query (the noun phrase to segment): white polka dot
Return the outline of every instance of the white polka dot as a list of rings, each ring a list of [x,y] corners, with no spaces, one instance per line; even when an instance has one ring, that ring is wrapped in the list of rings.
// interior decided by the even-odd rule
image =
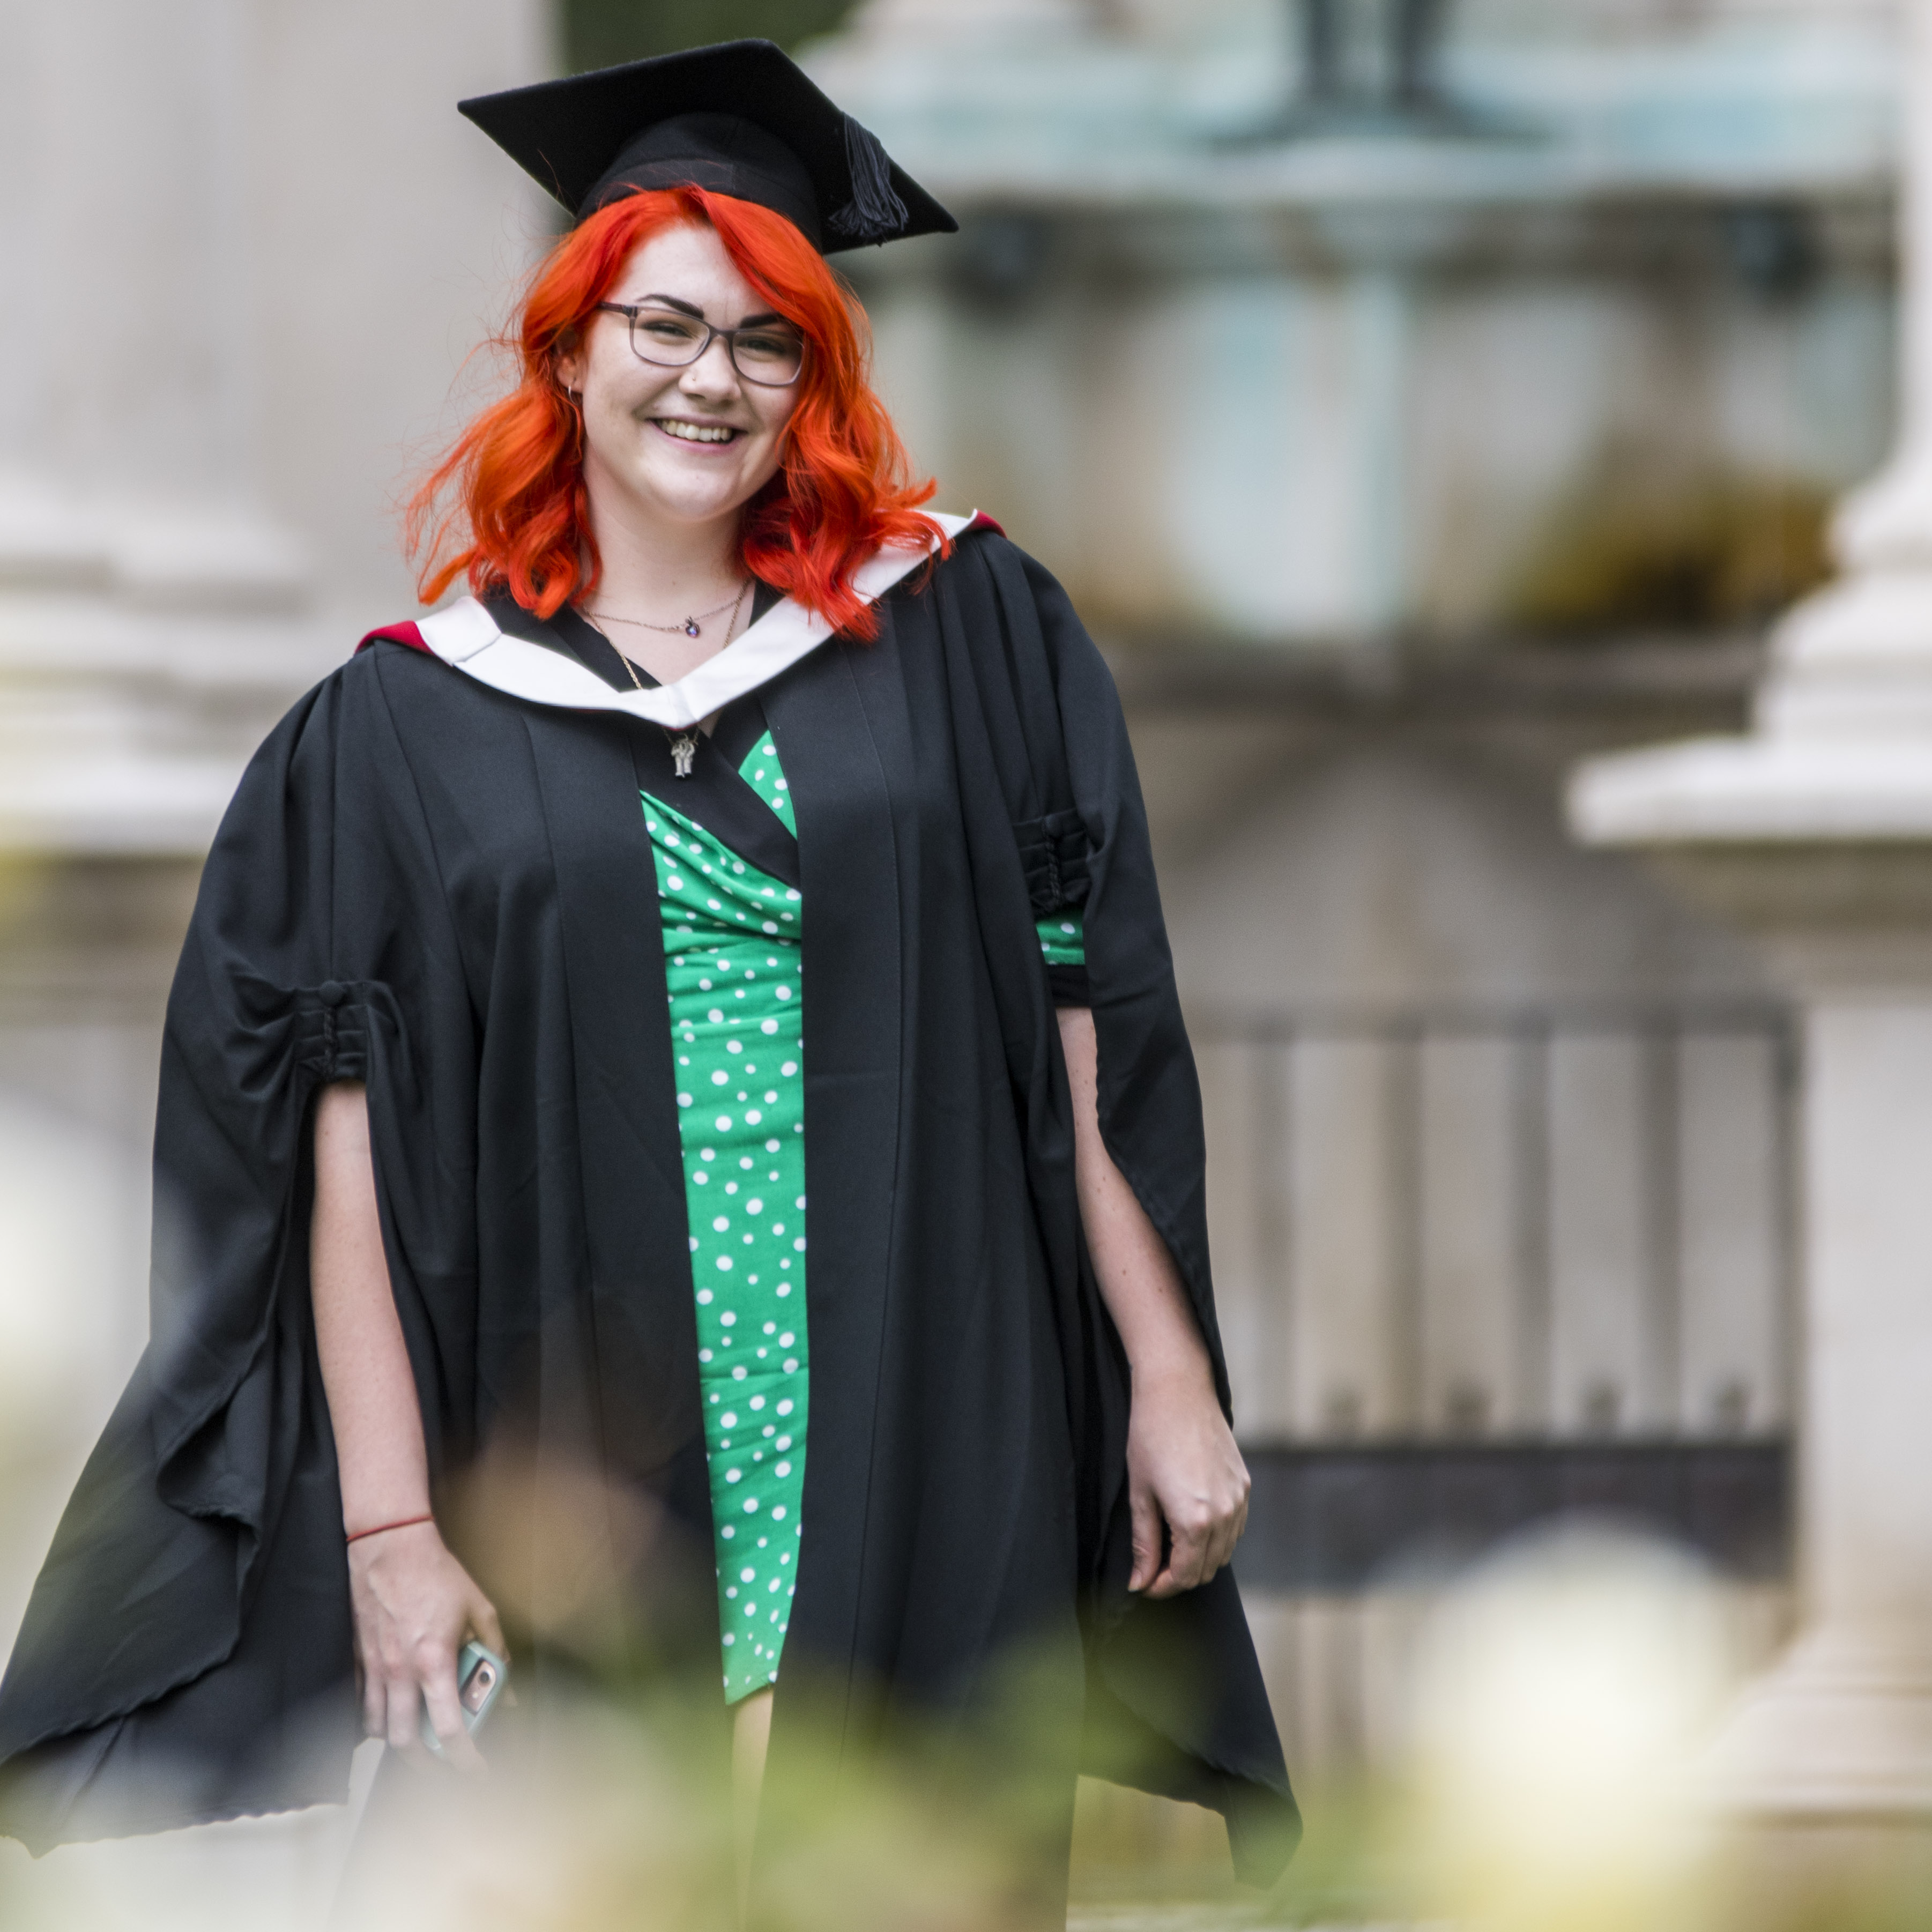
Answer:
[[[689,1108],[693,1103],[693,1096],[687,1093],[681,1093],[677,1095],[678,1105],[683,1108]]]
[[[734,1325],[737,1318],[735,1312],[728,1310],[722,1313],[720,1318],[722,1325],[728,1328]]]
[[[776,1138],[767,1139],[765,1144],[766,1150],[770,1153],[778,1152],[780,1143]]]
[[[764,1204],[761,1199],[753,1197],[745,1203],[747,1213],[755,1214],[763,1212]]]
[[[788,1477],[792,1473],[791,1464],[786,1462],[782,1462],[776,1466],[775,1472],[779,1478]]]
[[[721,1270],[728,1271],[733,1268],[733,1263],[728,1256],[720,1256],[717,1259],[716,1266]]]
[[[781,1415],[787,1415],[791,1413],[795,1406],[793,1400],[788,1397],[780,1400],[776,1406],[776,1413]]]
[[[714,1071],[711,1077],[713,1084],[720,1086],[727,1084],[728,1076],[724,1070]]]
[[[746,1118],[748,1124],[756,1126],[761,1121],[763,1116],[761,1112],[755,1108],[746,1112]]]
[[[781,1000],[788,1000],[791,997],[791,990],[788,986],[781,986],[775,988],[775,996]]]
[[[756,1498],[747,1498],[743,1506],[746,1514],[754,1513],[759,1506]]]
[[[715,1298],[713,1292],[708,1288],[698,1290],[695,1299],[701,1305],[709,1305]],[[698,1246],[694,1240],[692,1244],[694,1249]]]
[[[794,1061],[788,1060],[783,1063],[781,1068],[782,1073],[788,1078],[797,1072],[797,1064]]]
[[[698,1240],[694,1237],[689,1237],[688,1240],[689,1247],[692,1252],[695,1252],[699,1246]]]
[[[728,1132],[732,1126],[731,1117],[728,1115],[719,1115],[714,1124],[719,1132]]]
[[[723,1016],[722,1010],[714,1008],[707,1012],[706,1018],[712,1024],[722,1023]]]
[[[773,1519],[783,1519],[787,1513],[785,1507],[782,1504],[773,1507],[772,1513]]]
[[[806,1249],[806,1240],[802,1235],[794,1239],[793,1246],[795,1251],[802,1252]]]
[[[728,1216],[719,1215],[714,1219],[712,1224],[714,1231],[722,1232],[727,1229],[729,1226]]]
[[[760,1023],[760,1031],[767,1035],[776,1034],[778,1029],[778,1024],[775,1018],[767,1018]]]
[[[741,1470],[733,1468],[726,1472],[727,1483],[735,1484],[742,1480],[742,1473]]]
[[[754,1580],[755,1572],[752,1567],[746,1567],[740,1572],[740,1582],[748,1582]]]
[[[739,1420],[738,1415],[735,1411],[724,1412],[720,1417],[721,1425],[728,1429],[735,1427]]]

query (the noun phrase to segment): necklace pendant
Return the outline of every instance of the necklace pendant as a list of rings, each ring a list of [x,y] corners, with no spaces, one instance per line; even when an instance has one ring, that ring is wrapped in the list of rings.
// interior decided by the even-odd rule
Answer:
[[[701,635],[700,626],[696,620],[688,616],[685,621],[682,628],[686,634],[694,638]]]
[[[692,776],[694,758],[698,747],[694,734],[686,731],[672,740],[670,748],[674,761],[674,776],[680,779],[688,779]]]

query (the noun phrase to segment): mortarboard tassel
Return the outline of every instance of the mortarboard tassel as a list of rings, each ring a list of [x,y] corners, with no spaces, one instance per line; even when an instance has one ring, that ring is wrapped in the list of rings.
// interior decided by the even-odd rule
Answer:
[[[852,187],[852,199],[830,217],[829,225],[837,232],[860,243],[880,243],[899,234],[908,224],[908,210],[891,184],[890,159],[878,139],[850,115],[843,117],[845,145]]]

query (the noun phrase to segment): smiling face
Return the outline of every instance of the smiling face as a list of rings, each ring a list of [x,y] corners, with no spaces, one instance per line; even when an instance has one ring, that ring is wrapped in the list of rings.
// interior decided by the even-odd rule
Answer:
[[[713,340],[696,362],[680,368],[652,364],[634,353],[626,317],[602,312],[592,316],[579,349],[558,358],[558,373],[568,387],[580,391],[586,436],[584,475],[595,528],[615,523],[700,529],[732,518],[779,470],[785,428],[796,405],[801,386],[764,386],[740,376],[722,340]],[[608,298],[612,303],[661,308],[728,329],[778,317],[735,266],[716,232],[708,226],[681,226],[661,231],[635,250]]]

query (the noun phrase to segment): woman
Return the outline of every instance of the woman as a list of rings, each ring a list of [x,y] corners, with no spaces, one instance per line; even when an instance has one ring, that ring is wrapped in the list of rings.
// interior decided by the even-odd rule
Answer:
[[[459,1768],[477,1760],[457,1703],[458,1646],[515,1636],[519,1689],[700,1657],[731,1709],[743,1784],[784,1762],[794,1707],[854,1748],[986,1738],[1022,1658],[1062,1851],[1076,1762],[1222,1810],[1244,1876],[1271,1877],[1292,1841],[1293,1807],[1228,1562],[1246,1507],[1208,1283],[1197,1090],[1172,981],[1132,762],[1110,682],[1057,585],[986,520],[930,518],[866,377],[852,305],[822,251],[955,225],[774,47],[739,42],[464,104],[577,215],[524,303],[520,386],[473,424],[416,502],[428,602],[466,573],[475,597],[376,636],[291,712],[251,764],[212,850],[170,1006],[158,1132],[154,1340],[64,1520],[0,1696],[0,1820],[32,1845],[339,1797],[356,1718],[412,1756],[422,1716]]]

